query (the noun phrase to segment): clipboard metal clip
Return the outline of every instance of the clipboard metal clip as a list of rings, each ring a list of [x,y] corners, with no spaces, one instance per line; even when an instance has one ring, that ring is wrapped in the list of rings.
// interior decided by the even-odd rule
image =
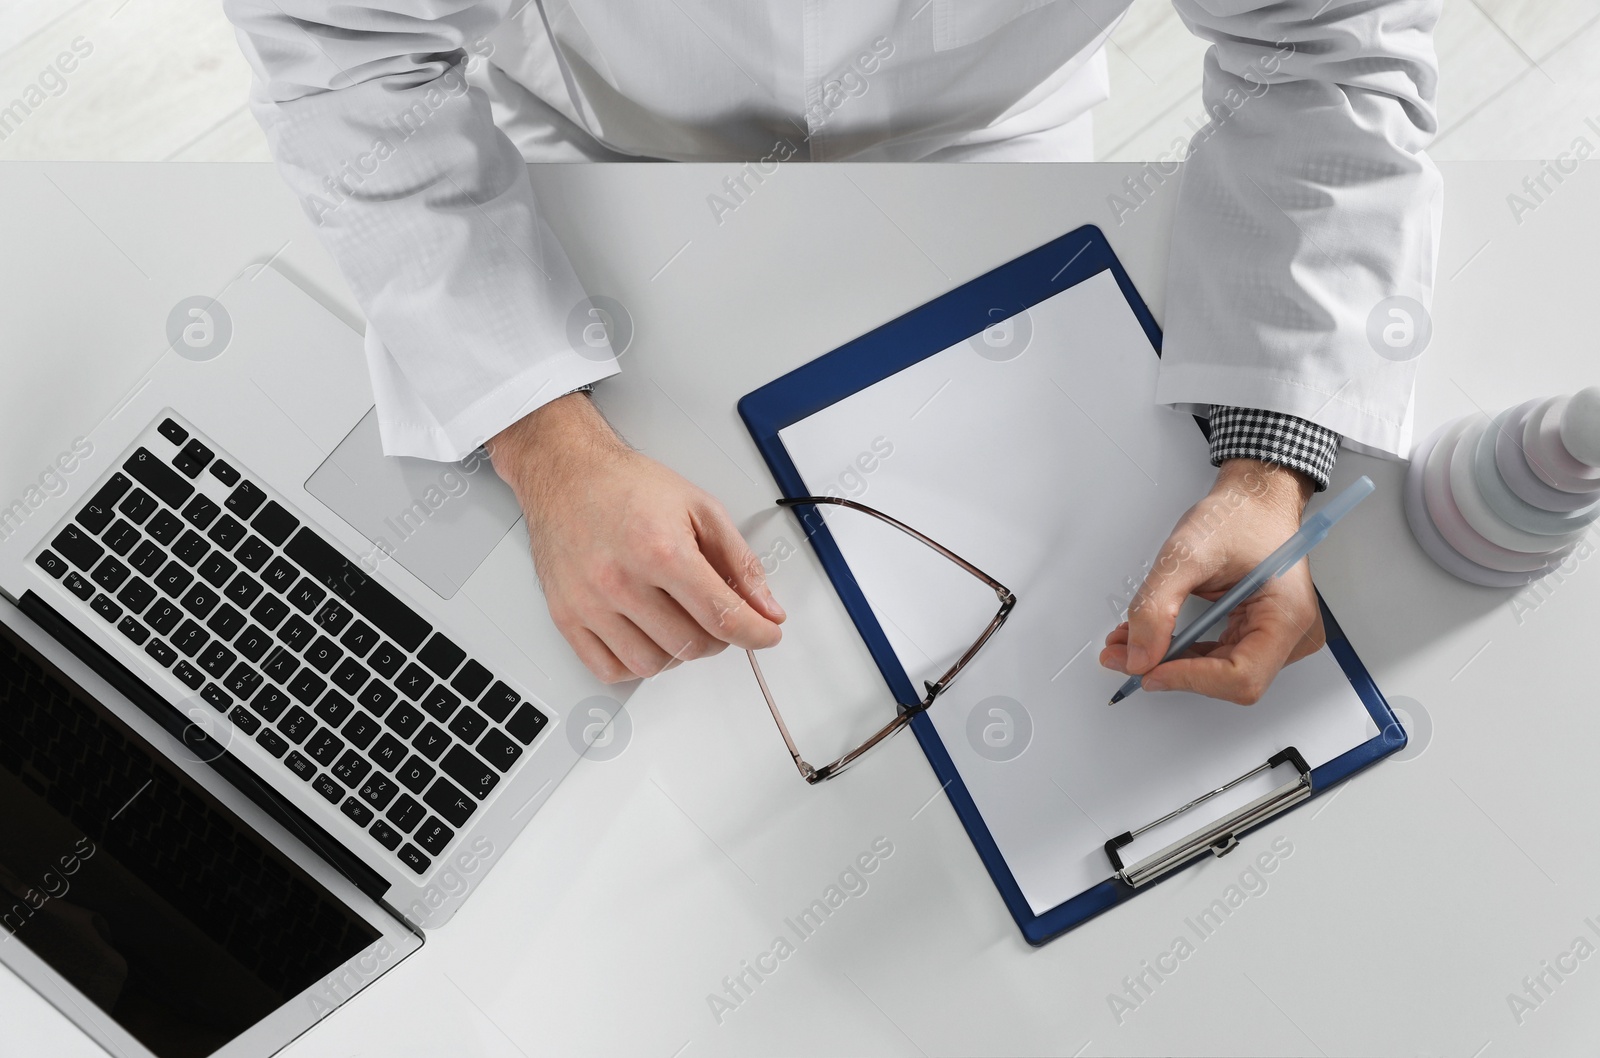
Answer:
[[[1238,845],[1239,835],[1309,798],[1312,793],[1311,770],[1298,750],[1291,746],[1270,757],[1266,762],[1218,788],[1200,796],[1148,824],[1110,839],[1104,847],[1116,877],[1129,886],[1139,888],[1164,876],[1208,852],[1219,858],[1233,851]],[[1124,865],[1120,851],[1140,835],[1196,807],[1245,781],[1285,763],[1292,764],[1298,771],[1297,777],[1174,843],[1131,865]]]

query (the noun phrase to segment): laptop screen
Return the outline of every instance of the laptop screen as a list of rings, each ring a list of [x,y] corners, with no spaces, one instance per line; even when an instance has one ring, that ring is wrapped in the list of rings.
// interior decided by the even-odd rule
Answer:
[[[379,933],[299,868],[0,622],[0,944],[22,943],[160,1058],[208,1056],[376,941]]]

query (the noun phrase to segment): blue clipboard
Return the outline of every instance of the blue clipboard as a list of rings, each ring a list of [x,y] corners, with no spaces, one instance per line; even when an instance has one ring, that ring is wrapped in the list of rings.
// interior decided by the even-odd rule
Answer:
[[[1098,226],[1083,226],[966,283],[744,396],[737,408],[784,496],[792,499],[809,493],[778,432],[849,396],[974,335],[1101,272],[1109,269],[1158,357],[1163,339],[1154,319]],[[1030,907],[926,712],[914,717],[910,725],[1020,931],[1030,944],[1040,945],[1141,892],[1115,875],[1039,915]],[[1319,594],[1328,647],[1378,727],[1379,735],[1310,771],[1312,798],[1405,745],[1408,737]],[[816,509],[794,508],[823,566],[898,703],[905,707],[921,700]],[[1237,833],[1241,835],[1265,824],[1264,820]],[[1207,423],[1196,418],[1202,433],[1208,435]]]

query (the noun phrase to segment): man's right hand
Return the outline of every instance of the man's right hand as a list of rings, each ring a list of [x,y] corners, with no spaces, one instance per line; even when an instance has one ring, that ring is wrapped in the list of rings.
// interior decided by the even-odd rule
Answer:
[[[666,467],[631,449],[615,434],[585,393],[564,396],[538,409],[495,436],[486,446],[497,472],[513,489],[525,514],[534,561],[553,620],[584,664],[606,683],[652,676],[683,661],[718,653],[729,644],[754,650],[778,643],[785,614],[768,589],[762,567],[716,499]]]

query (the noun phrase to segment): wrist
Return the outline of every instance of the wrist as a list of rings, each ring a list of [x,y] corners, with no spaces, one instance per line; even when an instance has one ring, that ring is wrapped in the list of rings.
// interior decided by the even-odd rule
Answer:
[[[628,450],[626,445],[614,432],[586,392],[573,392],[543,405],[495,435],[485,446],[495,470],[521,499],[534,495],[566,469],[578,463],[609,458]]]
[[[1298,521],[1317,485],[1309,475],[1284,465],[1251,458],[1229,458],[1219,465],[1214,492],[1240,492],[1252,500],[1279,508]]]

